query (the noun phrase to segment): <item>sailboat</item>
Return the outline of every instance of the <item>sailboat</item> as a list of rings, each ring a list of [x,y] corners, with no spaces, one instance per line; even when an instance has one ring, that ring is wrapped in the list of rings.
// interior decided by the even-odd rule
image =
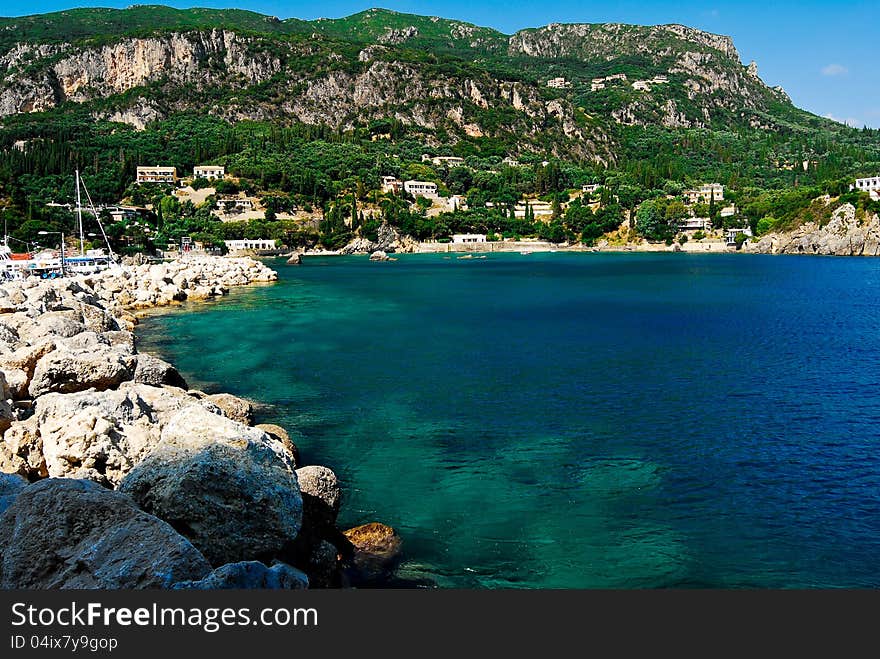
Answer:
[[[110,268],[120,267],[118,258],[113,251],[98,213],[92,201],[87,188],[76,169],[75,175],[76,189],[76,212],[80,246],[79,255],[67,256],[65,253],[64,234],[61,233],[61,251],[48,250],[37,254],[30,250],[24,254],[14,254],[8,244],[10,238],[6,230],[3,244],[0,248],[0,271],[4,279],[18,279],[27,274],[46,279],[52,279],[70,274],[92,274]],[[89,209],[96,219],[107,247],[106,253],[103,249],[93,250],[85,250],[85,234],[83,220],[82,191],[84,191],[89,204]]]
[[[118,267],[118,260],[111,247],[99,215],[92,201],[87,188],[76,170],[75,175],[76,180],[77,214],[80,248],[79,256],[65,258],[61,269],[76,274],[92,274],[113,267]],[[85,239],[84,226],[82,218],[82,210],[81,188],[84,190],[89,203],[90,210],[97,222],[107,247],[107,253],[103,249],[85,251]]]

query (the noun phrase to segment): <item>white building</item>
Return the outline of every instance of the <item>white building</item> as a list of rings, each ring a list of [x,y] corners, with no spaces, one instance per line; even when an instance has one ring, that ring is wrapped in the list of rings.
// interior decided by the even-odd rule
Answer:
[[[109,206],[104,209],[108,212],[114,222],[120,222],[138,219],[140,216],[137,207],[121,206]]]
[[[595,183],[597,184],[586,184],[582,186],[582,193],[592,194],[601,187],[601,184]]]
[[[650,91],[650,86],[648,81],[639,80],[641,81],[636,81],[632,83],[633,90],[644,91]]]
[[[721,217],[730,217],[736,214],[736,209],[735,205],[731,205],[721,209],[719,213]]]
[[[461,244],[486,243],[486,234],[454,234],[452,237],[453,244]]]
[[[502,160],[502,164],[511,167],[519,167],[521,162],[511,157],[507,157]]]
[[[727,246],[734,246],[736,243],[736,238],[738,234],[743,234],[747,237],[751,237],[753,235],[751,231],[750,227],[746,226],[748,227],[728,229],[726,233]]]
[[[709,218],[693,218],[687,218],[680,220],[678,226],[680,231],[693,231],[700,230],[704,231],[712,229],[712,224]]]
[[[466,197],[461,195],[451,195],[446,201],[446,205],[451,211],[460,210],[467,210],[468,206]]]
[[[176,183],[178,179],[176,167],[158,166],[138,166],[136,173],[136,183]]]
[[[199,166],[195,166],[193,170],[193,177],[197,179],[206,179],[210,180],[221,179],[225,176],[225,166],[204,165]]]
[[[399,194],[403,187],[402,181],[393,176],[383,176],[381,179],[381,189],[383,193],[390,194]]]
[[[713,183],[701,185],[698,189],[686,190],[682,193],[689,203],[696,203],[701,201],[708,202],[712,199],[716,202],[724,200],[724,187],[722,184]]]
[[[856,179],[855,185],[850,185],[850,190],[855,190],[867,192],[880,192],[880,176],[874,177]]]
[[[225,213],[235,213],[254,210],[254,199],[238,197],[222,197],[217,199],[216,203],[218,211]]]
[[[230,252],[243,250],[274,250],[276,247],[276,241],[271,239],[258,239],[254,240],[228,240],[224,241],[228,251]]]
[[[435,198],[437,195],[437,184],[433,182],[410,180],[403,182],[404,190],[409,194],[415,197],[421,196],[428,198]]]
[[[461,157],[447,156],[435,156],[433,157],[427,154],[422,154],[422,162],[427,162],[429,161],[436,166],[445,166],[450,167],[461,166],[465,164],[465,160]]]
[[[548,80],[547,87],[560,89],[569,87],[572,84],[563,77],[558,77],[553,79]]]

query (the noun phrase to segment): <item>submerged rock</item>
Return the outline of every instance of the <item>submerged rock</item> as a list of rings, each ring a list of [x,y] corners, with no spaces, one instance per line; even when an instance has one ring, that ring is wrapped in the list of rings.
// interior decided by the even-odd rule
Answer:
[[[199,581],[188,581],[175,584],[173,589],[191,589],[204,590],[227,589],[305,589],[309,587],[308,577],[301,571],[284,563],[276,563],[270,567],[258,561],[242,561],[221,566]]]
[[[199,580],[210,571],[210,566],[193,545],[166,523],[138,509],[133,500],[124,494],[108,490],[93,482],[68,479],[48,479],[24,488],[0,518],[0,589],[94,588],[111,589],[168,588],[180,581]]]
[[[343,533],[354,548],[345,571],[345,575],[352,586],[366,586],[382,584],[390,578],[400,561],[402,541],[395,529],[381,523],[373,522],[347,530]]]

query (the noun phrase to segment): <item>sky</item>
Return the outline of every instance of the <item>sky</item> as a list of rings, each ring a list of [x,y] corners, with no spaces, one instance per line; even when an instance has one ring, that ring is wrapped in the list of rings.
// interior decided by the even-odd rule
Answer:
[[[266,0],[206,0],[199,2],[162,2],[173,7],[237,7],[283,18],[293,17],[310,20],[321,17],[339,18],[376,6],[408,13],[435,15],[492,27],[508,34],[523,28],[558,23],[586,22],[591,23],[616,22],[646,25],[679,23],[732,37],[744,63],[756,60],[760,77],[770,86],[782,85],[796,105],[817,114],[856,126],[880,127],[880,41],[877,37],[880,18],[877,0],[841,2],[750,0],[736,2],[683,0],[673,3],[630,0],[544,0],[539,2],[519,0],[447,0],[443,3],[419,1],[369,0],[325,0],[317,2]],[[125,7],[132,2],[103,2],[89,3],[61,0],[4,0],[0,15],[15,16],[56,11],[79,6]]]

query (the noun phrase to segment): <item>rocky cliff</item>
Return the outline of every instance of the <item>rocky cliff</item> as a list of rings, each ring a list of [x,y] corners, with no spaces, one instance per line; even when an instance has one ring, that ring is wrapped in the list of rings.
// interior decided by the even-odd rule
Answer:
[[[521,151],[546,151],[607,164],[614,160],[613,124],[722,127],[749,125],[773,129],[785,123],[773,114],[778,104],[789,104],[784,92],[765,86],[754,65],[744,66],[731,38],[677,25],[646,27],[616,24],[555,24],[510,35],[456,21],[373,10],[340,20],[282,21],[240,11],[233,17],[203,9],[197,14],[144,7],[125,10],[78,10],[53,21],[52,15],[0,20],[0,116],[49,110],[65,103],[88,104],[96,117],[128,123],[138,128],[179,111],[196,109],[234,121],[244,119],[302,122],[347,129],[378,119],[393,118],[443,142],[480,137],[517,139]],[[618,89],[590,91],[590,78],[627,70],[630,79]],[[548,90],[546,80],[560,74],[574,85],[564,90]],[[636,79],[664,75],[667,82],[640,89],[631,86]]]
[[[611,157],[610,138],[598,128],[586,129],[569,101],[543,98],[537,87],[526,82],[500,80],[478,69],[465,76],[451,75],[434,63],[409,59],[384,46],[367,47],[344,57],[333,47],[295,38],[278,41],[218,29],[124,39],[100,46],[46,45],[18,44],[0,58],[0,71],[4,71],[0,97],[0,115],[47,110],[66,102],[83,103],[107,98],[95,115],[141,127],[174,111],[195,108],[232,120],[282,119],[349,129],[358,122],[392,117],[407,125],[434,131],[442,129],[474,138],[513,132],[522,137],[523,147],[545,135],[555,136],[577,155],[607,163]],[[491,113],[503,113],[510,121],[498,122]]]
[[[743,244],[743,251],[762,254],[803,254],[849,256],[880,256],[880,218],[876,214],[857,217],[856,210],[852,204],[846,203],[835,210],[829,222],[823,225],[813,222],[808,223],[791,232],[767,234],[757,241]]]

